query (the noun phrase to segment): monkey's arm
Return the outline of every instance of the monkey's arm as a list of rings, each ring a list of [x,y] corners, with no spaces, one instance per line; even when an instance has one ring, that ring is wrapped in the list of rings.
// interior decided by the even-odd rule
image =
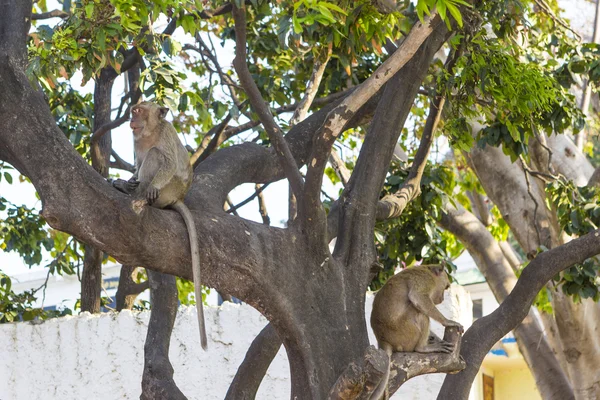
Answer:
[[[411,289],[408,294],[409,300],[411,303],[417,310],[440,323],[445,327],[450,326],[456,326],[462,329],[462,325],[457,322],[451,320],[446,318],[437,308],[427,293],[421,293],[417,290]]]
[[[140,191],[146,198],[151,205],[158,197],[161,189],[163,189],[172,178],[175,172],[175,166],[173,161],[166,157],[164,153],[155,147],[153,147],[147,153],[142,163],[138,172],[138,179],[140,183]]]

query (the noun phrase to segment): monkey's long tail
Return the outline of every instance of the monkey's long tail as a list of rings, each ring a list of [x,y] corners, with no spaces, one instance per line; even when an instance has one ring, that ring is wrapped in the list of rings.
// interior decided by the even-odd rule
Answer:
[[[390,373],[391,365],[391,357],[388,352],[388,365],[387,370],[385,374],[381,380],[374,393],[371,395],[370,400],[378,400],[382,399],[387,400],[388,398],[387,396],[383,397],[386,391],[388,385]]]
[[[206,333],[202,299],[201,282],[200,256],[197,233],[192,214],[186,205],[183,202],[179,201],[172,205],[172,208],[179,212],[182,217],[183,218],[187,228],[191,248],[192,264],[196,303],[198,318],[198,322],[200,333],[201,345],[204,350],[207,350],[207,337]]]

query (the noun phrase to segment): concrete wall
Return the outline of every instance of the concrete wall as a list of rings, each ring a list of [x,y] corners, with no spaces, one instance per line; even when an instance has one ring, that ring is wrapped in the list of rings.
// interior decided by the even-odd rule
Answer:
[[[96,315],[87,314],[50,320],[39,324],[17,323],[0,325],[0,400],[23,400],[42,399],[46,400],[95,399],[138,399],[141,391],[140,385],[143,366],[143,347],[149,316],[148,312],[135,313],[126,312]],[[225,303],[222,307],[207,307],[206,312],[210,351],[204,353],[199,346],[195,308],[181,307],[176,321],[171,344],[170,355],[175,371],[175,382],[189,399],[222,399],[250,344],[266,323],[265,319],[250,306]],[[286,356],[282,349],[273,362],[257,395],[258,399],[289,399],[289,371]],[[394,398],[428,400],[436,397],[444,375],[436,374],[410,380]],[[470,322],[471,302],[464,289],[455,285],[446,295],[446,300],[439,309],[447,316],[459,320],[467,327]],[[367,315],[370,315],[373,296],[367,298]],[[433,326],[437,333],[441,333],[441,327]]]

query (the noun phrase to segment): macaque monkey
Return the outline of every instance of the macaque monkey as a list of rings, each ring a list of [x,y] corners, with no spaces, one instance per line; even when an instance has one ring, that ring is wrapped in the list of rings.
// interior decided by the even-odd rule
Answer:
[[[378,400],[387,388],[390,372],[391,357],[393,352],[448,353],[452,352],[454,348],[452,344],[442,340],[433,335],[436,340],[430,343],[430,317],[446,327],[454,326],[463,331],[460,323],[446,319],[435,306],[443,302],[445,290],[449,288],[450,284],[448,276],[442,265],[424,265],[406,269],[390,278],[375,296],[371,318],[371,326],[378,342],[379,348],[385,350],[389,359],[387,372],[371,398]]]
[[[180,141],[174,128],[171,123],[165,120],[169,108],[162,107],[150,102],[143,102],[132,107],[131,111],[132,115],[130,125],[133,131],[136,173],[127,181],[119,179],[112,182],[118,190],[129,194],[134,193],[142,197],[149,205],[159,208],[172,208],[181,214],[187,227],[191,248],[192,264],[198,320],[202,348],[207,349],[207,339],[206,335],[202,300],[199,252],[196,229],[192,215],[183,200],[193,180],[193,171],[188,153]]]

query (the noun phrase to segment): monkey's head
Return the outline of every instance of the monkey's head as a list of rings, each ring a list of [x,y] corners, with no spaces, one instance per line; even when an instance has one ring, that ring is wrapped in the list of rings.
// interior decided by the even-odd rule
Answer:
[[[428,268],[433,275],[436,283],[434,289],[432,301],[437,305],[442,303],[444,299],[444,291],[450,287],[450,281],[447,273],[446,273],[444,265],[427,265],[423,267]]]
[[[131,117],[130,126],[133,131],[135,137],[143,137],[148,136],[156,131],[156,127],[164,120],[168,112],[168,108],[160,106],[151,102],[143,102],[132,107],[131,112]]]

